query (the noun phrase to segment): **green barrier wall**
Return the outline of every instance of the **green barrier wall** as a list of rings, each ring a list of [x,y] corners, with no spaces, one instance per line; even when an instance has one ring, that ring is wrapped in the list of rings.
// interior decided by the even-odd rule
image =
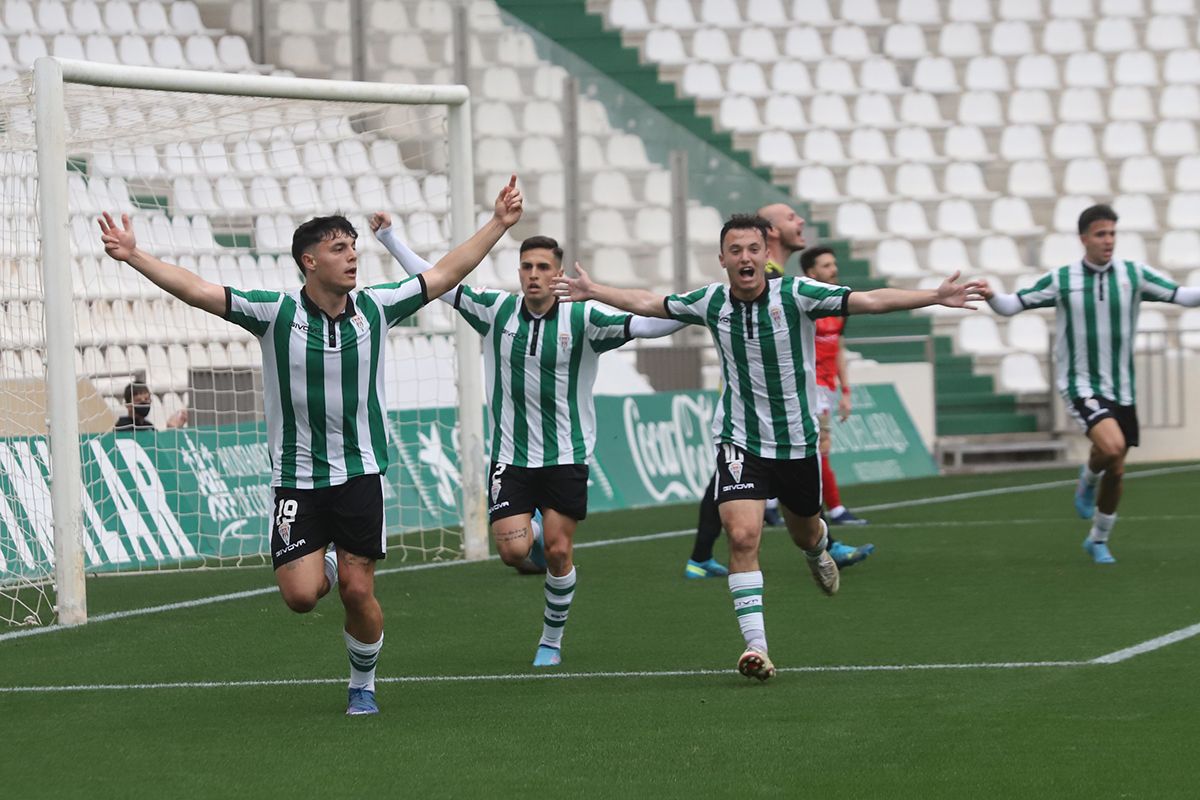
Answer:
[[[88,571],[137,570],[216,559],[261,559],[267,551],[268,520],[272,503],[265,424],[101,435],[84,440],[81,446],[84,482],[85,563]],[[682,392],[624,397],[596,397],[599,437],[591,466],[590,511],[604,511],[695,501],[708,483],[715,459],[708,432],[717,395],[711,392]],[[458,520],[459,474],[456,448],[451,438],[456,413],[453,408],[391,413],[392,459],[385,485],[387,523],[391,534],[454,527]],[[855,414],[845,423],[834,426],[833,464],[843,485],[934,474],[935,466],[891,385],[856,386],[854,397]],[[46,442],[42,439],[0,440],[0,580],[42,575],[53,554]],[[460,536],[443,531],[417,542],[425,558],[453,558],[461,546]]]

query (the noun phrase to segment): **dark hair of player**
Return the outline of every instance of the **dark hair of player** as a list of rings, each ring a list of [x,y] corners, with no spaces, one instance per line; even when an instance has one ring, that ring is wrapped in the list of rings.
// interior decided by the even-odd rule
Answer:
[[[1078,221],[1078,226],[1079,234],[1083,235],[1087,233],[1092,223],[1099,221],[1110,221],[1114,223],[1118,221],[1118,216],[1114,210],[1108,204],[1098,204],[1085,209],[1081,214]]]
[[[834,251],[828,247],[821,246],[813,248],[806,249],[800,253],[800,265],[802,269],[806,274],[810,272],[815,265],[817,260],[820,256],[828,254],[833,255]]]
[[[561,263],[563,255],[563,251],[556,240],[550,237],[540,235],[527,238],[520,244],[520,253],[523,254],[527,251],[533,249],[549,249],[554,255],[556,260]]]
[[[307,278],[302,261],[302,256],[311,248],[320,242],[330,239],[339,234],[345,234],[356,240],[359,234],[347,218],[339,215],[316,217],[301,224],[294,232],[291,253],[301,273],[302,277]]]
[[[124,401],[128,404],[133,402],[133,396],[136,394],[148,394],[149,390],[147,385],[140,383],[129,383],[124,390]]]
[[[765,244],[771,225],[767,220],[755,214],[733,214],[724,224],[720,233],[720,245],[723,250],[726,234],[731,230],[759,230]]]

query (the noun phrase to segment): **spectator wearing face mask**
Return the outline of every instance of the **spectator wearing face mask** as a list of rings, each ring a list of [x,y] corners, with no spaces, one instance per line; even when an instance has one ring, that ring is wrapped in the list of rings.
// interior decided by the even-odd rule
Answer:
[[[115,431],[152,430],[156,427],[147,417],[151,408],[151,394],[146,384],[132,383],[127,385],[124,391],[124,398],[126,405],[127,415],[118,419],[114,428]],[[187,411],[182,409],[170,417],[166,423],[166,428],[177,428],[184,427],[187,423]]]

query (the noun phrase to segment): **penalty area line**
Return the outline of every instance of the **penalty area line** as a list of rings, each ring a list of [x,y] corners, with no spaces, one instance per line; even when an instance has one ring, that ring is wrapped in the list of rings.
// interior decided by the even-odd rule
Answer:
[[[542,681],[553,680],[639,679],[720,676],[734,676],[738,674],[734,669],[698,669],[672,670],[510,673],[459,675],[395,676],[377,678],[377,684],[427,684]],[[135,691],[282,687],[346,684],[346,677],[329,678],[273,679],[229,681],[183,681],[175,682],[86,684],[0,687],[0,694],[43,694],[100,691]],[[1030,661],[929,664],[853,665],[808,666],[779,668],[776,672],[785,674],[895,672],[953,670],[1003,670],[1049,668],[1075,668],[1095,665],[1090,661]]]

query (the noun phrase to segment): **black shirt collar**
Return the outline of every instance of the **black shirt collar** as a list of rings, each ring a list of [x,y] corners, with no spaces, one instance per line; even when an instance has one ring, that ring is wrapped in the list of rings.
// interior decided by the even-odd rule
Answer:
[[[1115,265],[1115,258],[1109,260],[1109,262],[1103,265],[1094,265],[1085,258],[1082,259],[1082,263],[1085,268],[1097,273],[1103,273]]]
[[[743,301],[738,299],[730,289],[729,296],[732,305],[736,306],[741,305],[754,305],[762,303],[764,304],[768,301],[771,281],[767,280],[761,293],[750,301]]]
[[[309,296],[304,288],[301,288],[300,293],[302,303],[309,314],[315,316],[328,316]],[[357,313],[351,296],[347,295],[345,309],[338,316],[330,319],[335,322],[353,317]]]
[[[526,322],[530,322],[536,319],[550,320],[556,317],[560,302],[556,296],[554,304],[540,317],[534,315],[528,308],[526,299],[522,297],[520,313],[522,317]]]

